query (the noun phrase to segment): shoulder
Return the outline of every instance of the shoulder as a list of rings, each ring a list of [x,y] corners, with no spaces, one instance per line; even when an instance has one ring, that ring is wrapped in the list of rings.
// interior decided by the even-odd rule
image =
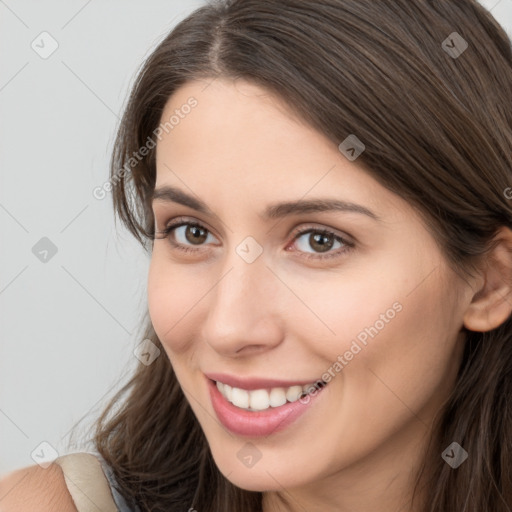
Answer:
[[[9,473],[0,479],[0,508],[2,512],[32,512],[36,510],[40,512],[49,512],[57,510],[64,512],[77,512],[74,502],[68,490],[62,469],[58,464],[53,463],[46,468],[35,465],[22,468]]]

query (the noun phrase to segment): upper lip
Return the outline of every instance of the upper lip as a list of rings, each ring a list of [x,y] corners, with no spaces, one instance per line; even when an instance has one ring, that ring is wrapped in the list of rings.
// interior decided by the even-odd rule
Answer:
[[[214,381],[219,381],[232,387],[248,390],[252,390],[278,387],[287,388],[293,386],[302,386],[319,382],[324,382],[320,379],[287,381],[276,379],[270,379],[255,377],[243,377],[220,373],[205,373],[206,377]]]

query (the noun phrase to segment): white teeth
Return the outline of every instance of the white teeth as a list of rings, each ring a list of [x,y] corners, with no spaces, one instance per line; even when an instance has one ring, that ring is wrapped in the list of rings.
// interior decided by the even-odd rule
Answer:
[[[270,394],[269,399],[269,403],[271,407],[277,407],[285,404],[287,400],[286,397],[286,393],[284,388],[272,388]]]
[[[288,388],[271,388],[270,392],[265,389],[258,389],[249,391],[231,386],[217,381],[216,384],[219,391],[225,398],[236,406],[243,409],[255,411],[260,411],[268,409],[270,407],[278,407],[283,405],[287,402],[295,402],[304,394],[306,394],[316,389],[315,384],[309,384],[302,386],[292,386]]]
[[[269,395],[267,391],[263,389],[258,390],[254,390],[249,392],[249,404],[251,409],[256,410],[266,410],[269,406]]]
[[[231,402],[236,406],[242,408],[249,408],[249,393],[245,390],[238,388],[232,388],[232,395]]]
[[[289,388],[288,389],[286,393],[286,397],[288,401],[293,402],[299,399],[302,394],[303,390],[302,386],[293,386]]]

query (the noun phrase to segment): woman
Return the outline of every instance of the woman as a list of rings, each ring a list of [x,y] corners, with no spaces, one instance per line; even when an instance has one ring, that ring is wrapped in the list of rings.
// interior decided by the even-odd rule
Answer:
[[[94,442],[121,509],[147,511],[455,511],[509,511],[512,506],[512,211],[510,203],[512,180],[512,52],[509,38],[487,10],[475,1],[407,0],[226,0],[200,8],[176,27],[145,62],[132,91],[115,143],[111,172],[114,207],[121,220],[150,253],[147,326],[143,332],[144,346],[136,373],[99,418]]]

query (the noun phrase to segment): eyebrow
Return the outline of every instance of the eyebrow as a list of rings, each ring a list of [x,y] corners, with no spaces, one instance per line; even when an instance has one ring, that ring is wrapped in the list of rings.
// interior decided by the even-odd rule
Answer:
[[[264,219],[276,219],[291,215],[320,212],[337,211],[358,213],[369,217],[378,222],[382,220],[379,216],[364,206],[354,203],[336,199],[325,198],[321,199],[291,201],[278,203],[267,206],[264,212],[259,215]],[[170,186],[162,186],[154,190],[151,198],[151,202],[157,201],[164,202],[174,202],[191,208],[212,217],[217,217],[211,209],[202,201],[186,193],[182,190],[178,188]]]

